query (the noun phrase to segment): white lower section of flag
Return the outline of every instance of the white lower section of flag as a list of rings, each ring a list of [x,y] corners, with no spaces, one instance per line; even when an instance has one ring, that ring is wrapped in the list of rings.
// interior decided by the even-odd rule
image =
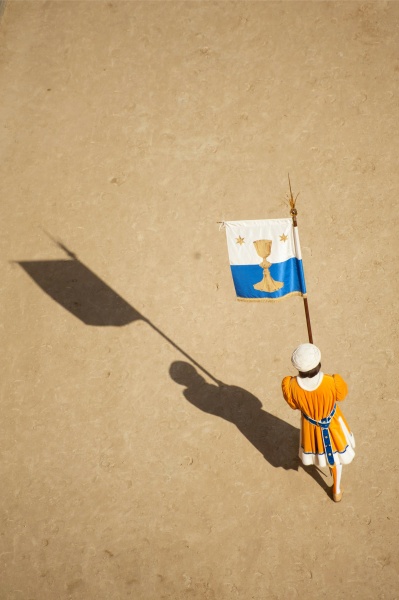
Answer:
[[[226,231],[229,259],[236,292],[239,299],[262,300],[276,300],[290,294],[304,295],[306,291],[298,232],[291,219],[281,219],[246,221],[229,221],[223,223]]]

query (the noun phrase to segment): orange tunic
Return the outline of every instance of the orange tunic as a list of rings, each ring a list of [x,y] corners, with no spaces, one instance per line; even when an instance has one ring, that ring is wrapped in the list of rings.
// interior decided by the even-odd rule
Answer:
[[[333,409],[336,402],[344,399],[347,394],[347,386],[344,380],[337,375],[323,375],[322,381],[314,391],[303,390],[298,383],[296,377],[286,376],[282,382],[282,388],[284,399],[294,409],[301,410],[301,434],[299,455],[304,465],[316,464],[320,466],[326,466],[327,464],[321,429],[304,418],[303,413],[317,421],[327,417]],[[342,464],[348,464],[353,460],[355,443],[354,437],[344,416],[338,404],[329,428],[332,449],[335,463]]]

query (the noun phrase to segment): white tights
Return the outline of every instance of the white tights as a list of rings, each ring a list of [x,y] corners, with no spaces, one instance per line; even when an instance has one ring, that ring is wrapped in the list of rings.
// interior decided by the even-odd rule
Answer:
[[[335,464],[335,465],[332,470],[334,482],[334,493],[338,494],[341,492],[340,485],[342,473],[342,464]]]

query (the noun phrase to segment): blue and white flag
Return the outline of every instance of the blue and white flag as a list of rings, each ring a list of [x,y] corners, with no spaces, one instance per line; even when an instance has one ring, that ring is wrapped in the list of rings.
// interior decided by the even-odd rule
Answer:
[[[275,301],[290,295],[306,296],[306,288],[300,246],[298,232],[291,218],[281,219],[223,222],[226,232],[229,258],[237,299],[247,301]]]

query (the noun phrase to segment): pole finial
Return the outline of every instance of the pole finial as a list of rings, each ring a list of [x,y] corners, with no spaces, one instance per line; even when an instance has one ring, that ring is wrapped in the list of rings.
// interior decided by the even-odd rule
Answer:
[[[77,255],[71,251],[59,240],[55,239],[52,235],[42,228],[41,228],[44,233],[61,249],[71,258],[75,260],[78,260]]]
[[[293,196],[291,185],[290,177],[288,172],[288,177],[290,193],[289,199],[290,209],[290,213],[293,219],[295,219],[297,215],[296,202],[299,195],[299,192],[295,198]]]

